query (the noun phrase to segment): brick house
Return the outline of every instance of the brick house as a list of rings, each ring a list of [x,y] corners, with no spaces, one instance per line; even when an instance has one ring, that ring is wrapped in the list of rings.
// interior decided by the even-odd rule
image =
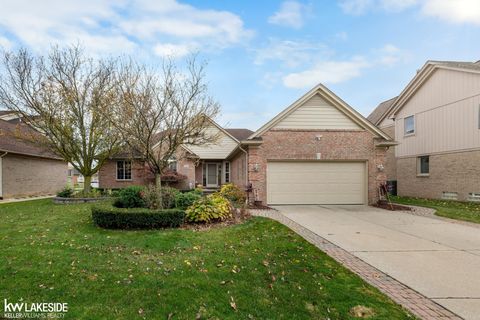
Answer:
[[[382,103],[369,115],[368,119],[397,141],[399,145],[387,152],[387,180],[397,180],[398,195],[405,196],[451,199],[466,201],[480,201],[480,62],[428,61],[415,75],[399,96]]]
[[[39,195],[45,195],[54,194],[66,186],[67,180],[67,163],[55,154],[36,145],[25,141],[17,137],[18,130],[25,131],[32,130],[18,122],[13,123],[0,119],[0,198],[4,199],[9,198]]]
[[[162,177],[162,180],[170,185],[179,189],[188,190],[200,185],[208,189],[217,189],[223,184],[231,182],[243,187],[247,185],[246,172],[247,165],[245,151],[241,146],[241,142],[254,132],[247,129],[224,129],[214,121],[210,119],[210,124],[206,130],[212,137],[216,137],[214,144],[200,146],[182,145],[175,158],[171,159],[169,166],[170,172],[175,172],[184,179],[174,182]],[[154,183],[154,176],[149,169],[147,164],[137,155],[130,155],[126,153],[121,153],[111,158],[99,171],[99,188],[115,189],[133,185],[146,185]]]
[[[225,182],[232,182],[240,186],[251,185],[253,189],[249,199],[265,204],[367,204],[377,201],[378,186],[386,180],[384,169],[386,150],[395,143],[389,136],[373,125],[323,85],[318,85],[303,96],[255,132],[245,129],[224,129],[213,121],[209,130],[214,134],[220,134],[221,138],[214,145],[190,147],[185,145],[180,152],[186,152],[187,157],[182,157],[182,161],[172,161],[172,167],[188,178],[178,187],[187,189],[199,184],[209,188],[216,188]],[[140,159],[132,160],[121,156],[108,162],[99,172],[100,188],[115,188],[133,184],[145,184],[153,182],[153,177]]]

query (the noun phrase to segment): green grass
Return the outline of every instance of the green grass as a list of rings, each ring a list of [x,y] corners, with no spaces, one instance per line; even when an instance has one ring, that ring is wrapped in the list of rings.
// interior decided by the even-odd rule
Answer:
[[[281,224],[265,218],[253,218],[244,224],[205,231],[177,230],[134,231],[104,230],[92,225],[89,205],[54,205],[48,199],[26,202],[0,205],[0,299],[6,298],[11,302],[67,302],[70,307],[65,319],[193,319],[197,316],[209,319],[351,319],[350,309],[358,304],[371,308],[376,314],[369,319],[407,319],[411,317],[399,306]]]
[[[402,204],[413,205],[427,207],[432,208],[437,210],[435,214],[439,216],[476,223],[480,223],[480,203],[467,202],[463,202],[447,200],[441,200],[417,198],[392,196],[391,199],[394,202]]]

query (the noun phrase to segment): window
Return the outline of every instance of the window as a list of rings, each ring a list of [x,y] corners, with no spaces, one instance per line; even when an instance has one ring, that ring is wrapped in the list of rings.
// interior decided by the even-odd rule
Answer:
[[[206,163],[203,163],[202,166],[202,185],[205,186],[206,186],[207,178],[207,174]]]
[[[404,131],[405,135],[415,134],[415,120],[413,115],[405,118],[404,119]]]
[[[173,157],[168,160],[168,169],[172,171],[177,172],[177,159],[174,157]]]
[[[123,160],[119,161],[117,161],[117,180],[130,180],[132,179],[131,168],[131,161]]]
[[[418,174],[421,175],[429,175],[429,156],[420,156],[422,157],[418,157]]]
[[[229,183],[230,181],[230,162],[225,162],[225,183]]]
[[[451,200],[457,200],[458,198],[458,194],[457,192],[453,192],[443,191],[442,194],[442,199]]]

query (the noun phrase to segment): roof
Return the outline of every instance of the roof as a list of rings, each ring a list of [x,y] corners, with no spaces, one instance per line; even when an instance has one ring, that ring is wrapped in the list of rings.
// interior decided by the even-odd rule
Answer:
[[[305,103],[305,102],[316,94],[319,94],[361,127],[373,133],[377,136],[389,141],[392,139],[382,131],[370,122],[353,108],[322,84],[319,84],[313,88],[288,107],[281,112],[271,120],[264,125],[249,137],[249,139],[257,138],[274,126],[280,121]]]
[[[388,100],[381,102],[370,114],[367,118],[371,123],[375,125],[379,125],[380,121],[380,120],[385,117],[381,117],[386,114],[390,109],[393,104],[393,103],[397,97],[395,97]]]
[[[428,60],[420,70],[418,70],[414,77],[402,91],[390,108],[392,110],[388,114],[395,115],[401,109],[410,98],[430,77],[438,68],[456,70],[465,72],[480,73],[480,60],[475,62],[457,61],[442,61]],[[380,121],[387,115],[383,114],[379,121]]]
[[[238,140],[241,141],[246,139],[251,135],[254,133],[254,132],[248,129],[242,128],[225,128],[225,132],[226,130],[227,132]]]
[[[51,151],[39,146],[38,145],[20,138],[19,137],[20,134],[30,135],[40,135],[38,133],[26,125],[21,124],[17,125],[0,119],[0,151],[30,156],[61,160],[60,157]]]
[[[9,110],[0,110],[0,116],[1,116],[13,113],[13,111]]]

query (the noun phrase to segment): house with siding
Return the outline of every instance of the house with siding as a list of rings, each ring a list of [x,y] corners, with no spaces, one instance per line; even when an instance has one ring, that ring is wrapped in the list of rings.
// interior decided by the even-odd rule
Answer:
[[[466,201],[480,201],[480,62],[428,61],[416,74],[399,96],[379,105],[369,117],[369,120],[395,139],[399,143],[386,159],[393,159],[393,153],[396,161],[388,161],[387,178],[397,181],[399,195],[404,196],[451,199]]]
[[[324,86],[320,84],[306,93],[255,132],[245,129],[226,129],[211,121],[211,126],[207,129],[211,134],[219,136],[215,143],[199,146],[182,146],[180,151],[182,156],[172,160],[172,168],[187,177],[178,187],[187,189],[200,184],[207,188],[216,188],[225,182],[232,182],[241,187],[251,185],[249,200],[268,205],[297,204],[371,204],[377,202],[379,186],[385,183],[385,158],[387,149],[395,143],[392,138],[372,124],[345,102]],[[129,185],[144,185],[153,182],[153,177],[141,159],[134,156],[119,155],[110,160],[99,172],[100,188],[118,188]]]
[[[67,180],[67,163],[54,153],[39,146],[19,138],[19,132],[28,131],[33,130],[24,125],[12,119],[14,123],[0,119],[0,199],[30,196],[54,194],[66,186]]]

